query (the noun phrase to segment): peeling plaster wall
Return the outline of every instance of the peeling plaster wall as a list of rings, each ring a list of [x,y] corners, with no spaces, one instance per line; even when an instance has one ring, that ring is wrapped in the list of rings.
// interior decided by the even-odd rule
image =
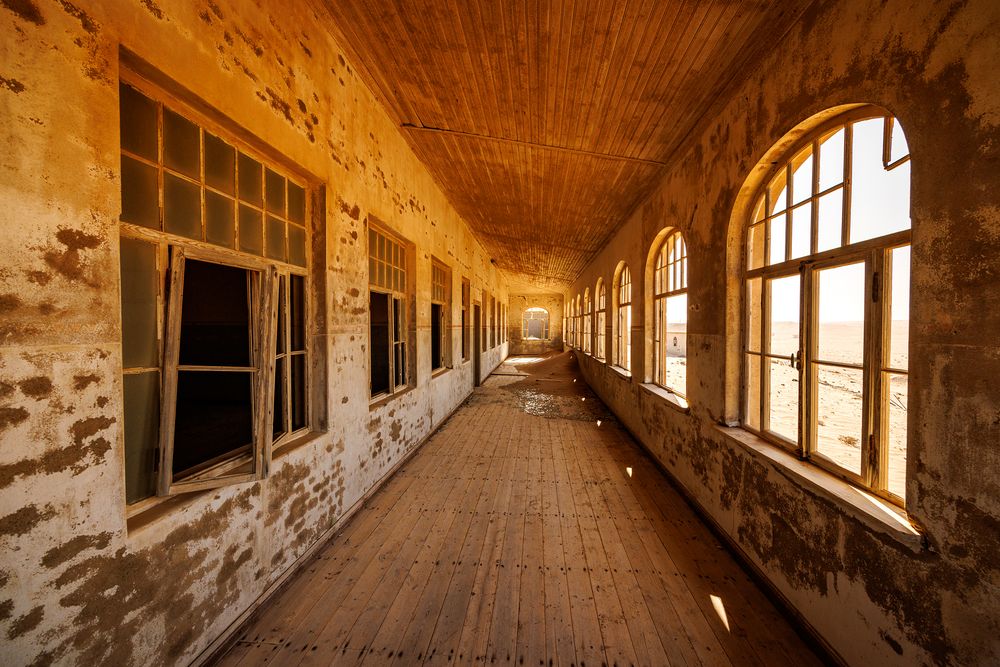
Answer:
[[[686,235],[690,257],[688,414],[643,389],[643,313],[635,306],[632,331],[633,379],[627,379],[587,355],[578,354],[587,381],[745,556],[844,660],[854,665],[985,665],[1000,660],[1000,383],[1000,160],[1000,5],[992,1],[922,2],[852,0],[817,2],[768,59],[708,119],[653,193],[632,215],[566,293],[574,295],[601,277],[610,282],[617,262],[625,259],[632,271],[634,305],[642,304],[644,266],[652,239],[663,226],[678,226]],[[745,180],[767,151],[793,127],[826,108],[859,101],[881,105],[897,116],[907,135],[912,156],[912,280],[907,510],[925,530],[931,549],[912,551],[895,539],[860,522],[844,503],[806,488],[771,457],[726,435],[718,423],[739,417],[735,397],[739,373],[732,340],[738,333],[738,245],[729,246],[730,219]]]
[[[509,309],[508,332],[511,355],[534,355],[543,354],[551,350],[559,351],[563,349],[562,331],[564,306],[563,296],[559,294],[546,295],[524,294],[515,294],[510,296]],[[534,307],[540,307],[546,309],[549,315],[549,340],[522,340],[522,320],[524,311]]]
[[[303,3],[154,0],[0,0],[0,141],[6,148],[0,160],[0,497],[0,664],[87,664],[183,665],[195,658],[465,398],[474,386],[469,361],[431,378],[429,357],[431,254],[452,265],[454,322],[460,322],[461,278],[506,300],[505,281],[323,27],[328,20]],[[120,198],[118,99],[120,43],[326,184],[325,239],[327,320],[314,328],[326,353],[328,433],[276,457],[269,480],[180,497],[127,527],[124,494],[118,245]],[[417,387],[370,411],[368,397],[366,221],[375,215],[416,245]],[[483,355],[485,375],[506,355],[505,344]],[[452,358],[460,360],[460,340],[456,332]]]

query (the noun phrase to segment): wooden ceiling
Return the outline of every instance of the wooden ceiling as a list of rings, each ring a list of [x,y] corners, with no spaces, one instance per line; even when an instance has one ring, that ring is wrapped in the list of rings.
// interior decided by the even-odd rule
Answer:
[[[700,123],[709,118],[726,92],[780,40],[810,2],[773,2],[769,0],[551,0],[325,0],[333,26],[364,78],[457,208],[519,290],[552,291],[567,286],[657,182],[662,170]]]

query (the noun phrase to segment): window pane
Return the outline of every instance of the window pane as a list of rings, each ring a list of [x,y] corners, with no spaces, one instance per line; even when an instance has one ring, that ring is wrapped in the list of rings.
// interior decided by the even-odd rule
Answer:
[[[768,287],[770,294],[770,322],[769,353],[788,357],[793,353],[800,351],[799,334],[800,279],[798,274],[787,277],[769,280]]]
[[[122,82],[119,86],[120,98],[120,121],[121,145],[123,149],[155,162],[158,158],[157,143],[158,139],[157,126],[157,106],[155,102]]]
[[[770,207],[769,215],[785,210],[787,206],[786,169],[782,168],[769,185]]]
[[[158,332],[157,327],[157,296],[158,292],[157,249],[155,245],[124,237],[120,241],[122,329],[123,368],[154,367],[159,366]]]
[[[205,184],[231,195],[235,195],[235,149],[219,138],[205,131],[204,136],[205,164]]]
[[[304,229],[291,223],[288,227],[288,261],[293,264],[304,267],[307,263],[306,258],[306,233]]]
[[[372,396],[389,391],[390,384],[390,349],[389,300],[387,295],[370,290],[369,299],[370,334],[369,340],[370,350],[370,383]]]
[[[799,378],[799,373],[788,361],[769,359],[767,366],[769,377],[769,408],[768,412],[769,430],[794,442],[798,441]]]
[[[817,252],[836,248],[841,245],[843,218],[843,189],[839,189],[824,196],[819,199],[817,241]]]
[[[302,276],[290,275],[290,311],[291,351],[301,351],[305,349],[305,281]]]
[[[442,323],[441,321],[442,309],[440,305],[435,303],[431,305],[431,351],[432,369],[437,369],[443,367],[441,338],[442,330]]]
[[[238,166],[239,176],[238,180],[239,190],[239,199],[259,207],[263,204],[262,189],[262,167],[260,163],[241,152],[238,158]]]
[[[747,343],[749,351],[760,352],[761,336],[761,290],[762,280],[758,277],[747,281],[747,302],[746,306],[747,310]]]
[[[910,164],[906,163],[890,171],[884,169],[882,160],[883,132],[883,119],[879,118],[854,123],[852,161],[851,228],[850,239],[851,243],[878,237],[910,228]]]
[[[888,443],[888,461],[887,474],[888,490],[901,498],[905,498],[907,440],[908,376],[900,374],[884,374],[884,381],[887,385]]]
[[[275,371],[273,393],[274,391],[273,402],[272,435],[274,440],[277,440],[279,436],[285,432],[285,422],[286,418],[285,409],[286,402],[285,393],[285,357],[278,357],[275,363]]]
[[[286,292],[287,276],[279,276],[279,287],[277,309],[276,353],[281,354],[285,352],[285,346],[286,310]]]
[[[306,410],[305,389],[306,373],[305,364],[306,358],[304,354],[296,354],[291,357],[291,418],[293,431],[306,427]]]
[[[252,386],[253,374],[249,372],[214,372],[178,371],[173,464],[175,476],[226,454],[235,453],[252,444]]]
[[[258,255],[261,255],[263,250],[263,230],[262,213],[248,206],[241,204],[239,211],[239,222],[240,250]]]
[[[666,317],[667,323],[665,335],[663,342],[664,355],[663,376],[664,385],[682,395],[686,395],[686,330],[687,308],[687,294],[681,294],[666,299]]]
[[[155,494],[154,462],[158,443],[160,372],[153,371],[139,374],[126,374],[123,378],[126,499],[129,504]]]
[[[908,369],[909,302],[910,298],[910,246],[904,246],[891,250],[891,270],[890,335],[888,360],[891,367],[899,369]]]
[[[792,252],[791,259],[803,257],[811,253],[811,237],[812,233],[811,220],[813,204],[810,202],[793,210],[792,215]]]
[[[893,119],[891,133],[890,162],[894,162],[908,155],[909,151],[908,145],[898,119]]]
[[[121,220],[127,222],[158,230],[160,226],[159,213],[159,199],[158,170],[154,167],[145,164],[126,156],[122,155],[121,159],[122,179],[122,205]]]
[[[211,191],[205,190],[205,222],[206,240],[211,243],[232,248],[235,244],[235,205],[233,200]]]
[[[747,269],[753,269],[758,268],[764,265],[764,254],[765,224],[757,224],[750,228],[748,234],[747,263]]]
[[[164,231],[195,239],[202,239],[201,220],[201,188],[196,184],[184,180],[169,173],[164,173]]]
[[[288,218],[294,222],[305,225],[305,190],[289,180],[287,184],[288,208]]]
[[[265,175],[266,187],[266,206],[268,212],[283,216],[285,215],[285,178],[269,169],[266,169]]]
[[[816,444],[817,451],[852,473],[861,475],[862,448],[862,404],[863,370],[818,366],[816,370],[817,385]]]
[[[767,222],[769,233],[769,264],[779,264],[786,260],[786,214],[782,214],[772,219]]]
[[[792,201],[793,205],[806,200],[812,195],[813,167],[812,147],[810,145],[793,158],[793,166],[794,170],[792,180]],[[798,167],[794,167],[797,163]]]
[[[188,259],[185,266],[179,361],[181,365],[249,367],[251,363],[249,299],[248,288],[249,270]]]
[[[285,246],[285,222],[269,215],[267,217],[267,257],[282,260],[286,258]]]
[[[760,386],[761,358],[757,355],[747,354],[745,358],[744,380],[745,392],[744,420],[747,425],[756,430],[760,430]]]
[[[163,108],[163,129],[164,165],[169,168],[195,179],[200,179],[200,135],[198,126],[167,108]]]
[[[844,174],[844,129],[841,128],[821,139],[819,151],[820,158],[819,163],[819,191],[823,191],[843,182]]]
[[[821,360],[861,365],[864,360],[865,272],[864,261],[821,271],[816,272],[819,300],[817,311],[818,328],[817,333],[817,358]]]

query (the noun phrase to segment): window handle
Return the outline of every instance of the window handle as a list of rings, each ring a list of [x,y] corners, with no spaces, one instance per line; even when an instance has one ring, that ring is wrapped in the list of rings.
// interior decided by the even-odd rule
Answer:
[[[789,357],[790,365],[798,370],[801,370],[801,356],[800,352],[793,352]]]

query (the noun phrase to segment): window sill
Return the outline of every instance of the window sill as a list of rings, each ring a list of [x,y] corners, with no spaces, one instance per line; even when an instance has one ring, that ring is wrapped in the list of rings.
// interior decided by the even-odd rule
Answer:
[[[609,365],[609,368],[614,372],[623,378],[627,380],[631,381],[632,376],[630,372],[618,366],[614,365]]]
[[[903,510],[825,471],[812,463],[804,461],[740,427],[727,427],[716,425],[716,429],[730,441],[775,465],[779,472],[800,486],[832,502],[847,514],[873,530],[887,536],[914,553],[919,553],[925,550],[924,538],[907,517]]]
[[[452,369],[446,366],[436,369],[432,370],[431,379],[434,379],[441,376],[445,374]]]
[[[292,452],[305,446],[313,442],[325,434],[324,432],[314,431],[305,431],[307,432],[295,436],[273,447],[272,462],[281,458]]]
[[[686,414],[690,414],[690,407],[687,401],[673,392],[653,383],[643,383],[639,385],[647,392],[661,399],[672,408],[682,413]]]
[[[405,388],[390,394],[376,396],[370,400],[369,407],[370,411],[377,409],[394,400],[405,395],[414,389],[414,385],[409,385]]]

